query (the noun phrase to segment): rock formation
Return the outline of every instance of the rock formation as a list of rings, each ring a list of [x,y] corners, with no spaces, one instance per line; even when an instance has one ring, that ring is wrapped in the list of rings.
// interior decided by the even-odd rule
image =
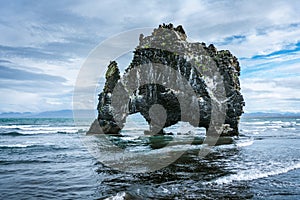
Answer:
[[[109,64],[106,74],[106,82],[103,91],[99,94],[98,113],[98,117],[91,127],[89,133],[119,134],[125,123],[128,115],[136,113],[141,113],[148,123],[150,128],[149,133],[156,134],[164,134],[163,128],[173,125],[180,121],[185,121],[196,127],[205,127],[209,135],[233,136],[238,135],[238,122],[243,112],[244,100],[240,92],[240,85],[239,81],[240,69],[239,63],[236,57],[227,50],[218,51],[211,43],[208,47],[205,43],[197,43],[188,42],[185,32],[182,26],[175,27],[171,24],[167,25],[163,24],[153,31],[151,35],[146,37],[141,34],[139,39],[139,43],[134,52],[133,60],[121,78],[117,62],[113,61]],[[96,127],[101,126],[101,132]]]

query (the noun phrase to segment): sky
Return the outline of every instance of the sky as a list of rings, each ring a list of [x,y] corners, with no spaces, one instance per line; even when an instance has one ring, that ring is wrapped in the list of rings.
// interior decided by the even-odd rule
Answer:
[[[288,0],[281,1],[257,0],[250,1],[246,0],[235,1],[225,0],[185,0],[137,1],[133,0],[121,1],[112,0],[106,1],[64,0],[42,1],[9,1],[0,0],[0,91],[0,112],[39,112],[51,110],[72,109],[72,97],[78,73],[88,55],[97,45],[116,34],[136,28],[155,27],[163,23],[172,23],[176,26],[182,24],[189,38],[208,44],[212,43],[219,49],[229,49],[239,60],[241,67],[241,87],[246,103],[245,112],[300,112],[300,1]]]

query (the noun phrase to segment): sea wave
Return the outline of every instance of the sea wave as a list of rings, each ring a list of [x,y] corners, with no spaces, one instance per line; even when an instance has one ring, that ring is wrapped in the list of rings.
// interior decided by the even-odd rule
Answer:
[[[74,130],[63,131],[59,130],[54,130],[50,132],[48,131],[39,131],[35,132],[31,131],[18,131],[0,132],[0,136],[28,136],[32,135],[49,134],[74,134],[86,132],[86,130],[78,129]]]
[[[263,125],[271,123],[271,121],[258,121],[252,122],[254,121],[250,122],[243,122],[243,124],[248,125]]]
[[[0,144],[0,149],[20,149],[25,148],[23,149],[32,148],[40,148],[48,151],[49,149],[54,150],[60,150],[68,148],[62,145],[58,145],[54,143],[28,143],[24,142],[26,143],[6,143]]]
[[[287,122],[285,123],[284,123],[280,126],[283,128],[293,128],[298,124],[295,122]]]
[[[13,136],[21,136],[25,135],[21,133],[16,131],[11,131],[13,132],[6,132],[0,133],[0,135],[4,135]]]
[[[252,170],[247,170],[241,171],[236,174],[235,174],[225,177],[220,178],[214,181],[213,183],[222,184],[226,184],[238,181],[248,181],[267,177],[281,174],[286,173],[293,170],[298,169],[300,168],[300,163],[297,163],[293,164],[288,165],[290,166],[283,167],[279,167],[270,171],[266,171],[254,169]]]
[[[34,147],[41,146],[43,145],[33,144],[5,144],[3,145],[4,144],[0,145],[0,149],[13,148],[23,148]]]
[[[59,126],[41,125],[0,125],[0,131],[3,132],[11,132],[16,131],[22,133],[32,134],[41,133],[56,133],[60,132],[75,133],[79,131],[77,130],[88,130],[88,127],[86,126]]]
[[[244,141],[238,141],[236,144],[236,146],[240,147],[244,147],[252,145],[254,142],[253,140],[246,140]]]

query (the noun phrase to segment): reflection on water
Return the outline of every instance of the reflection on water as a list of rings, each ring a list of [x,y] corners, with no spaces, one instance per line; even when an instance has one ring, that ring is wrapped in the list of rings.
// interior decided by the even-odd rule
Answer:
[[[153,138],[156,143],[161,142],[165,144],[169,141],[175,141],[175,138],[171,139],[172,136],[159,136],[158,138],[150,137],[146,142],[146,138],[141,139],[141,146],[144,146],[139,155],[147,156],[151,155],[151,159],[152,165],[157,166],[167,156],[171,156],[181,151],[181,156],[165,167],[155,171],[139,173],[128,173],[120,170],[116,170],[104,165],[106,161],[97,163],[98,168],[97,171],[103,178],[101,184],[101,191],[106,190],[106,196],[125,197],[131,199],[175,199],[173,198],[186,199],[216,197],[222,197],[226,198],[226,195],[230,195],[231,197],[244,198],[253,196],[251,191],[247,191],[247,184],[232,184],[230,190],[223,191],[222,187],[226,187],[212,182],[221,177],[228,176],[233,173],[233,169],[230,168],[232,161],[240,159],[240,149],[236,144],[218,146],[210,148],[210,153],[204,157],[199,157],[199,150],[202,148],[209,148],[205,145],[195,145],[189,140],[178,140],[170,146],[167,145],[160,148],[151,149]],[[136,141],[127,143],[121,138],[113,138],[114,144],[119,140],[123,149],[130,148],[138,146]],[[134,155],[129,162],[132,167],[141,168],[143,159],[139,156]],[[114,162],[120,162],[124,163],[124,161],[117,160]]]
[[[200,158],[205,157],[212,149],[211,144],[223,145],[226,144],[233,144],[234,142],[233,138],[215,138],[202,136],[186,135],[180,135],[172,136],[168,135],[142,136],[126,136],[122,137],[103,135],[90,135],[83,138],[84,143],[90,151],[98,160],[106,165],[118,170],[136,173],[155,171],[167,166],[179,159],[186,151],[195,150]]]

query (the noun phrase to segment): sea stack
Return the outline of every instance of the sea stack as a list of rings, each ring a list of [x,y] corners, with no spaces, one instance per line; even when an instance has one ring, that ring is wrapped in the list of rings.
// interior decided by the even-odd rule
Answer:
[[[240,85],[239,81],[240,69],[238,59],[227,50],[219,50],[211,44],[208,46],[204,43],[188,41],[186,33],[181,25],[175,27],[171,24],[164,24],[153,30],[152,34],[145,37],[142,33],[138,39],[139,44],[134,51],[134,55],[130,65],[126,68],[125,73],[121,76],[117,62],[111,61],[106,72],[106,82],[103,91],[99,94],[98,113],[98,117],[94,122],[89,130],[88,134],[114,134],[118,135],[124,126],[127,116],[136,113],[140,113],[149,124],[149,134],[164,134],[163,128],[168,127],[182,121],[188,122],[193,126],[206,128],[207,135],[230,136],[236,136],[239,134],[238,127],[240,117],[243,113],[244,99],[240,92]]]

